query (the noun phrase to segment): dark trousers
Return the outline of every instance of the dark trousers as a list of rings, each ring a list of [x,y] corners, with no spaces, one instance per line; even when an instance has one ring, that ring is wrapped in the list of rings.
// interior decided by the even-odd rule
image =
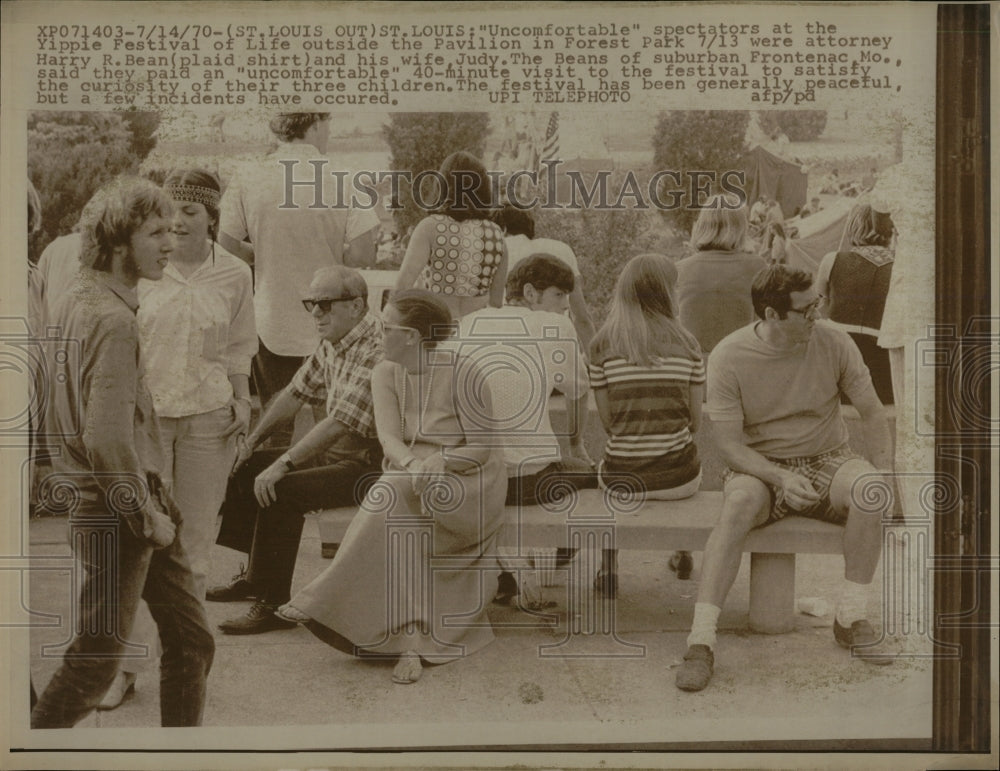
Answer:
[[[534,474],[522,476],[508,476],[508,485],[505,505],[512,506],[516,505],[529,506],[556,500],[572,490],[594,489],[598,487],[597,473],[582,463],[571,463],[563,461],[557,461],[550,464]]]
[[[85,572],[76,610],[75,635],[61,666],[36,703],[31,715],[31,728],[72,727],[96,708],[112,683],[122,661],[140,598],[146,601],[158,628],[162,651],[160,663],[160,705],[162,726],[197,726],[201,724],[208,674],[216,649],[201,602],[196,595],[192,575],[179,538],[169,547],[156,550],[136,537],[98,504],[84,504],[70,521],[74,554]]]
[[[381,473],[379,466],[352,459],[342,460],[336,463],[290,472],[275,485],[276,501],[266,508],[260,508],[253,493],[253,483],[256,476],[275,461],[288,448],[275,448],[255,452],[244,466],[231,478],[223,510],[223,516],[245,516],[248,511],[256,511],[247,579],[261,594],[262,600],[269,604],[281,604],[290,600],[290,589],[306,513],[314,510],[360,504],[368,489]]]
[[[304,357],[279,355],[272,352],[259,340],[258,352],[252,363],[252,374],[255,387],[260,400],[262,412],[266,410],[267,406],[274,396],[287,386],[304,361]],[[269,439],[268,446],[286,446],[291,444],[292,427],[278,427]]]

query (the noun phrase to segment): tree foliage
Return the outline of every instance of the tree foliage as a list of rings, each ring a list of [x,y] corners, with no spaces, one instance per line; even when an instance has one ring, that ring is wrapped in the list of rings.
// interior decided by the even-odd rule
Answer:
[[[456,151],[465,151],[481,158],[485,148],[485,140],[490,130],[488,113],[394,113],[383,127],[383,135],[390,149],[390,164],[393,170],[410,172],[414,176],[423,171],[436,170],[447,156]],[[401,233],[405,233],[408,227],[417,223],[426,214],[414,203],[410,187],[404,182],[400,187],[400,204],[403,208],[395,213],[395,221]]]
[[[740,160],[744,150],[745,136],[749,122],[749,113],[745,111],[670,111],[661,113],[657,121],[653,138],[654,160],[657,169],[678,172],[681,176],[681,185],[686,191],[680,208],[665,211],[665,216],[675,229],[687,233],[697,218],[698,211],[693,205],[698,201],[692,201],[690,171],[715,172],[717,181],[725,171],[741,169]],[[660,182],[660,199],[668,203],[672,199],[666,188],[677,190],[677,181],[666,178]],[[706,178],[695,179],[701,185],[706,185]]]
[[[776,128],[780,128],[791,141],[810,141],[818,138],[826,127],[827,119],[827,110],[774,110],[760,112],[760,124],[762,129],[770,135]]]
[[[42,207],[42,223],[40,231],[29,244],[29,257],[36,259],[42,248],[58,236],[68,234],[76,223],[83,207],[97,189],[108,180],[121,173],[135,173],[141,160],[152,150],[156,141],[154,134],[159,118],[149,113],[31,112],[28,118],[28,174],[39,194]]]

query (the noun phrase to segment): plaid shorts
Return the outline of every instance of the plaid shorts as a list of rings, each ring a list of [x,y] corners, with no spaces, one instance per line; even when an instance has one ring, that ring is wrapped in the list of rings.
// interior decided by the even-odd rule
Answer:
[[[785,501],[781,487],[767,484],[771,497],[771,509],[766,525],[788,516],[802,516],[842,525],[846,523],[847,512],[837,513],[830,502],[830,488],[833,477],[843,464],[850,460],[863,458],[849,449],[843,448],[812,457],[776,459],[768,458],[772,463],[799,473],[808,479],[814,488],[820,495],[820,499],[814,504],[806,509],[798,510],[791,509]],[[723,488],[737,476],[748,476],[729,468],[725,468],[722,473]]]

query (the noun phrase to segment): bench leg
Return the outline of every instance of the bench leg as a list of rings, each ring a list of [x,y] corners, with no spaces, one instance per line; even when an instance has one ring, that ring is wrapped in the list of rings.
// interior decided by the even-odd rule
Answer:
[[[751,560],[749,622],[751,629],[756,632],[768,634],[791,632],[795,626],[794,606],[795,600],[795,554],[761,553],[751,553]]]

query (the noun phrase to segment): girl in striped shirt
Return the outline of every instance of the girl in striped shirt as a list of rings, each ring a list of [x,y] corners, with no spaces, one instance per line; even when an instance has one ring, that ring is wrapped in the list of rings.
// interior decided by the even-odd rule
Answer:
[[[698,341],[679,323],[674,293],[678,273],[671,259],[654,253],[634,257],[625,267],[616,284],[609,316],[594,338],[590,354],[589,374],[598,412],[609,437],[599,469],[601,485],[626,495],[659,500],[681,499],[693,495],[701,485],[701,466],[693,436],[699,427],[705,384],[705,370]],[[595,587],[613,597],[617,590],[617,550],[605,549]],[[689,552],[676,552],[670,563],[681,578],[689,578],[692,565]]]

